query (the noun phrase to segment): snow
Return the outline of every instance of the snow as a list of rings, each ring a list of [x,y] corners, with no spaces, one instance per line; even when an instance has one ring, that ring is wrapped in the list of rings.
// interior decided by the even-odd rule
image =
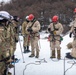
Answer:
[[[71,51],[72,50],[68,50],[66,46],[67,44],[68,43],[72,41],[74,39],[70,38],[69,37],[68,33],[67,35],[63,37],[63,40],[61,44],[62,49],[61,50],[61,60],[58,61],[56,58],[52,60],[51,58],[50,60],[50,51],[51,53],[49,41],[43,37],[48,37],[46,36],[50,35],[44,32],[42,32],[41,34],[40,32],[40,37],[41,37],[39,41],[40,53],[40,55],[38,59],[34,57],[33,58],[29,58],[29,55],[32,53],[28,53],[26,54],[22,53],[23,51],[23,37],[21,36],[19,36],[20,40],[21,41],[17,43],[17,48],[15,52],[15,57],[19,58],[21,60],[17,63],[15,63],[15,74],[14,73],[14,68],[13,68],[8,71],[12,72],[12,75],[72,75],[76,75],[76,67],[75,63],[74,65],[71,63],[74,63],[75,60],[66,59],[64,64],[64,58],[66,53]],[[64,73],[64,70],[68,70],[67,71]],[[69,70],[66,69],[70,68]],[[72,68],[69,67],[71,67],[72,65]],[[31,47],[30,48],[31,50]]]

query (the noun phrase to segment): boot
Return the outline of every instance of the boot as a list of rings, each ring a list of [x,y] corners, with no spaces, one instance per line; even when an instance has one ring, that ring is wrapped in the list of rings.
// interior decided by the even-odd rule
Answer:
[[[17,61],[19,59],[14,57],[16,56],[13,55],[12,58],[13,61],[11,62],[13,63]]]
[[[24,53],[27,53],[26,48],[24,45]]]
[[[75,58],[71,56],[69,51],[67,54],[66,52],[66,58],[71,59]]]
[[[57,59],[61,59],[61,54],[60,50],[57,50]]]
[[[34,57],[36,55],[32,54],[28,57]]]
[[[8,72],[8,75],[12,75],[12,73],[10,72]]]
[[[55,58],[55,50],[52,50],[52,56],[49,58]]]
[[[29,47],[28,45],[27,47],[27,51],[26,49],[27,53],[30,52]]]
[[[14,68],[14,65],[10,64],[9,63],[9,68]]]
[[[36,56],[34,57],[39,58],[39,52],[37,50],[36,55]]]
[[[34,49],[33,51],[32,49],[31,55],[28,57],[34,57],[35,55]]]

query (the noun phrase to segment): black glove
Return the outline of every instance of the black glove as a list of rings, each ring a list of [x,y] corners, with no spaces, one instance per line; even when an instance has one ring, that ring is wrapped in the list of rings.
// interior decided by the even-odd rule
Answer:
[[[49,33],[50,32],[50,28],[48,28]]]
[[[27,29],[28,32],[32,32],[33,30],[30,28]]]
[[[72,32],[70,32],[69,36],[71,39],[72,35]]]
[[[48,31],[52,34],[53,34],[53,30],[52,32],[50,28],[48,28]]]

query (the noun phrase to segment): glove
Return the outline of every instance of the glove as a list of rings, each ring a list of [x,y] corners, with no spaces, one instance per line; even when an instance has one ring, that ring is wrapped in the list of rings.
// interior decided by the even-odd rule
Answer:
[[[30,28],[27,29],[28,32],[32,32],[33,30]]]
[[[69,36],[71,39],[72,35],[72,32],[70,32]]]
[[[50,28],[48,28],[49,33],[50,32]]]
[[[53,31],[53,34],[56,35],[56,31]]]

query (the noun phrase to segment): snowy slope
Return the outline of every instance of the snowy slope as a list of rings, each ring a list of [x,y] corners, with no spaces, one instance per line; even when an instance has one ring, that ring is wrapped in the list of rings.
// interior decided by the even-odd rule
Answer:
[[[69,52],[72,50],[68,50],[66,46],[68,42],[72,41],[72,38],[68,38],[70,37],[68,35],[64,36],[64,40],[62,41],[61,48],[62,46],[61,53],[61,60],[58,61],[57,59],[51,60],[50,57],[50,53],[51,49],[50,51],[50,45],[48,40],[47,39],[43,39],[43,38],[48,36],[49,35],[45,33],[44,35],[44,33],[40,33],[41,38],[39,42],[40,50],[40,57],[38,59],[34,57],[32,58],[27,57],[31,54],[29,53],[25,54],[22,54],[23,48],[23,37],[22,36],[18,37],[20,38],[20,42],[18,43],[17,44],[17,48],[15,53],[15,57],[19,58],[20,60],[20,62],[15,64],[15,74],[14,73],[14,69],[13,68],[9,70],[11,71],[9,72],[12,72],[12,75],[72,75],[76,75],[76,65],[74,64],[72,68],[65,72],[67,73],[64,73],[64,66],[65,66],[65,70],[66,70],[71,67],[72,64],[70,63],[73,63],[75,60],[74,61],[72,60],[67,59],[69,60],[65,60],[65,65],[64,64],[64,60],[63,60],[65,56],[66,51],[67,52]],[[25,63],[22,62],[25,61]],[[24,61],[23,59],[24,56]],[[23,57],[21,56],[23,55]]]

